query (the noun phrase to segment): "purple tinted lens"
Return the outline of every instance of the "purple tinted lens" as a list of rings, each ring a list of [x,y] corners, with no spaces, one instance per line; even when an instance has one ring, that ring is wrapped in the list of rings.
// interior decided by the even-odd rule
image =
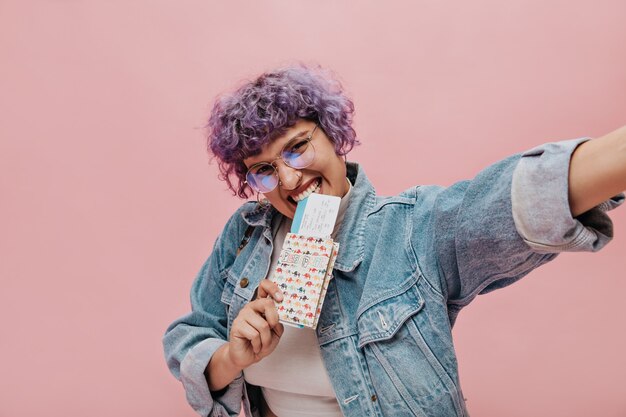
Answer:
[[[307,139],[296,143],[283,150],[282,156],[284,161],[293,168],[304,168],[310,165],[313,161],[315,154],[313,146]]]
[[[263,193],[271,191],[276,187],[278,183],[278,179],[275,173],[274,167],[269,166],[272,168],[270,169],[265,168],[260,170],[252,170],[247,173],[246,178],[249,185],[255,190]]]

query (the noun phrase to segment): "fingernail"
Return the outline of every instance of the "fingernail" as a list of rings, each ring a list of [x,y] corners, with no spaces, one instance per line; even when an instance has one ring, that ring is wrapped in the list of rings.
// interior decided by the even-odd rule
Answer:
[[[275,293],[275,300],[280,302],[281,301],[283,300],[283,296],[281,292],[279,291]]]

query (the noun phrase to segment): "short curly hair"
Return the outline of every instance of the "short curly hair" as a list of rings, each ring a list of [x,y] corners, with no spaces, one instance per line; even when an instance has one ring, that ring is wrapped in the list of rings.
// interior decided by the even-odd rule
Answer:
[[[263,147],[282,134],[300,119],[305,119],[317,122],[332,142],[338,155],[345,155],[359,142],[352,126],[354,107],[353,103],[346,95],[340,83],[328,71],[318,67],[309,67],[301,65],[271,71],[260,75],[256,80],[247,82],[231,94],[218,97],[212,110],[208,123],[207,148],[218,161],[220,173],[219,178],[226,181],[233,194],[243,198],[249,197],[251,190],[245,181],[247,168],[242,160],[261,153]]]

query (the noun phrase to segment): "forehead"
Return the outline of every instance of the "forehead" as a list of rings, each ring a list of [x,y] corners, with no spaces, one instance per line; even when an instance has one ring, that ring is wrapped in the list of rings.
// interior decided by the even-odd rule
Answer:
[[[286,129],[284,133],[270,141],[269,143],[262,147],[261,152],[256,155],[243,159],[244,164],[248,167],[261,162],[271,162],[280,156],[280,152],[286,144],[295,139],[305,138],[315,126],[315,123],[308,121],[299,121],[293,126]]]

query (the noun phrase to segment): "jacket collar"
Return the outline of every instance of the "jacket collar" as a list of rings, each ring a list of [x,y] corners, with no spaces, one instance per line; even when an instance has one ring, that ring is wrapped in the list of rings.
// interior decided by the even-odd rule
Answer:
[[[250,210],[246,210],[242,211],[241,215],[246,223],[250,226],[257,226],[270,227],[271,222],[274,215],[281,215],[274,207],[269,204],[265,205],[257,204]]]
[[[349,203],[342,223],[340,226],[336,236],[336,240],[340,245],[337,258],[335,262],[334,268],[346,272],[354,270],[364,258],[365,234],[365,224],[367,216],[375,205],[375,190],[365,174],[364,170],[356,163],[347,162],[347,175],[354,187],[351,193]]]
[[[346,162],[348,180],[353,184],[353,189],[350,195],[350,200],[342,223],[336,235],[336,240],[340,245],[334,268],[346,272],[354,270],[364,258],[365,223],[367,215],[375,205],[375,190],[365,174],[364,170],[355,162]],[[282,216],[272,205],[264,206],[256,205],[252,210],[242,212],[243,219],[249,226],[263,226],[268,230],[271,226],[274,215]]]

